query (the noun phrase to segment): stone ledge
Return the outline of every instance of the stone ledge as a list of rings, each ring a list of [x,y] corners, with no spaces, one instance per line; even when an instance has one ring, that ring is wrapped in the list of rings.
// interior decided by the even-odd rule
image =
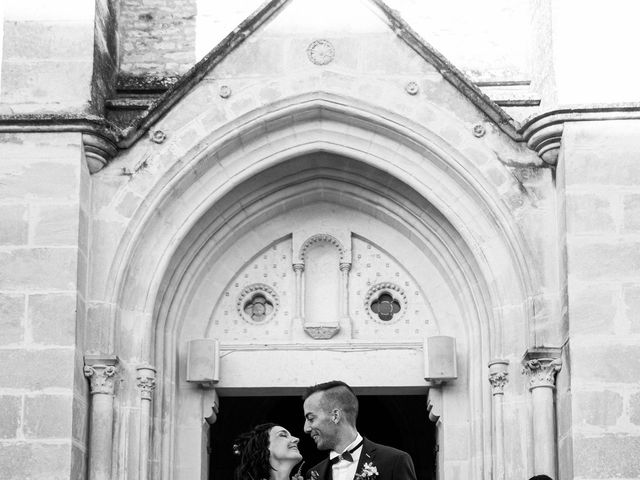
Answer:
[[[87,165],[91,173],[99,171],[114,158],[118,151],[117,143],[122,137],[122,131],[102,116],[87,114],[58,114],[48,113],[46,114],[34,114],[0,115],[0,133],[7,133],[74,132],[81,133],[87,160]]]
[[[537,114],[531,117],[522,124],[519,130],[522,136],[522,140],[526,142],[528,147],[536,152],[545,163],[553,166],[557,164],[562,135],[565,123],[589,121],[624,120],[635,120],[640,119],[640,103],[621,103],[619,104],[605,104],[566,106],[557,108]]]
[[[96,173],[106,166],[119,152],[132,146],[152,127],[155,122],[170,110],[173,106],[200,78],[196,76],[176,83],[132,124],[123,130],[102,116],[87,114],[30,114],[0,115],[0,133],[73,132],[81,133],[90,172]],[[535,151],[546,164],[552,166],[556,166],[565,122],[621,120],[640,120],[640,103],[622,103],[587,106],[567,106],[543,112],[535,115],[526,120],[511,137],[514,141],[525,142],[529,148]]]

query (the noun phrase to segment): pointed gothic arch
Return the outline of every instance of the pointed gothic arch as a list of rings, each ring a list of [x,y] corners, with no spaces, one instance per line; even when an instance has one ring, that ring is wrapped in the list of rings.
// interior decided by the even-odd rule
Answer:
[[[525,241],[521,237],[505,198],[529,201],[506,171],[493,164],[489,176],[486,163],[457,150],[447,139],[400,116],[350,98],[316,92],[286,99],[235,119],[222,129],[208,129],[201,124],[202,137],[192,138],[178,161],[166,164],[167,168],[157,174],[154,183],[130,222],[112,266],[105,293],[112,309],[114,329],[111,344],[125,362],[150,362],[159,369],[160,386],[157,396],[153,443],[154,475],[171,479],[176,431],[162,427],[175,422],[175,401],[181,374],[176,369],[180,325],[166,313],[187,297],[175,297],[175,272],[186,271],[196,257],[184,253],[200,251],[212,233],[202,226],[240,232],[253,203],[268,212],[268,204],[238,198],[239,217],[225,210],[224,201],[243,190],[253,179],[277,171],[277,167],[316,154],[353,161],[386,180],[374,187],[351,175],[353,202],[364,202],[358,188],[374,198],[375,190],[392,186],[395,193],[410,189],[418,199],[413,205],[387,206],[387,211],[400,211],[418,221],[428,221],[438,218],[435,237],[443,235],[439,254],[458,256],[468,268],[466,274],[454,257],[448,267],[453,277],[460,274],[467,292],[466,301],[481,313],[479,323],[468,323],[465,347],[478,364],[471,367],[466,388],[472,403],[467,404],[468,411],[484,412],[480,417],[471,419],[474,449],[482,454],[474,460],[476,473],[488,468],[484,459],[490,449],[490,399],[484,373],[490,358],[509,356],[524,349],[531,312],[528,301],[535,293],[536,279],[529,276]],[[503,322],[513,322],[521,335],[518,346],[504,345]],[[261,198],[271,198],[262,185]],[[226,220],[215,228],[215,219]],[[127,334],[135,329],[139,337]],[[161,154],[157,160],[169,159]]]

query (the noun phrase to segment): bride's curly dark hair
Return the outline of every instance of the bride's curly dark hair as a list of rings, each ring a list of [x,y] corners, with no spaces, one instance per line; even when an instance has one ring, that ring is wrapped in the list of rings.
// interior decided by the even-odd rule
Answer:
[[[272,468],[269,462],[270,454],[269,448],[270,440],[269,431],[277,424],[271,423],[267,423],[255,426],[251,431],[241,434],[235,441],[233,447],[234,454],[240,456],[240,462],[235,474],[237,480],[256,480],[269,479]]]

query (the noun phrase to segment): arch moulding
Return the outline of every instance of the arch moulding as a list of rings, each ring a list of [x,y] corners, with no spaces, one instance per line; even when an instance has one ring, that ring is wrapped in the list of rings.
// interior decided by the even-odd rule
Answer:
[[[208,128],[204,114],[196,118],[196,131],[206,132],[180,152],[177,143],[164,146],[178,156],[179,160],[159,167],[157,177],[127,227],[110,270],[104,301],[112,307],[112,333],[106,351],[117,353],[124,366],[146,363],[157,366],[159,381],[155,419],[164,418],[172,386],[161,384],[177,381],[161,372],[163,360],[176,354],[163,349],[173,348],[179,326],[166,324],[158,319],[160,304],[171,300],[162,298],[168,271],[177,251],[205,214],[215,208],[221,199],[248,180],[281,163],[318,151],[356,160],[404,183],[433,205],[459,234],[477,266],[477,281],[483,285],[487,298],[475,300],[490,312],[487,324],[469,326],[469,332],[477,332],[487,340],[469,338],[483,364],[474,367],[482,379],[489,359],[516,357],[526,347],[530,314],[530,300],[536,293],[536,279],[529,277],[527,246],[504,198],[523,195],[509,174],[497,180],[486,173],[486,163],[464,155],[443,137],[390,112],[350,99],[326,94],[314,93],[285,100],[251,112],[220,128]],[[522,333],[519,345],[504,345],[503,322],[517,322]],[[480,404],[490,398],[489,385],[484,380],[473,387]],[[171,456],[170,441],[159,444],[157,437],[154,441],[156,454]],[[486,430],[477,441],[491,449],[491,441]],[[126,447],[127,440],[119,439],[115,448],[119,451]],[[459,135],[473,136],[461,125]],[[157,338],[165,338],[160,347],[156,349]]]

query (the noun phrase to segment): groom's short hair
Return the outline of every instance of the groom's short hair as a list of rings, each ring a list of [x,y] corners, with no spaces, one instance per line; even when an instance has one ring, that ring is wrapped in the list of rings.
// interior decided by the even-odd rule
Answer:
[[[358,400],[354,392],[350,386],[342,381],[334,380],[327,382],[321,383],[307,388],[303,395],[303,402],[312,395],[318,392],[323,392],[322,402],[323,406],[327,411],[337,407],[344,412],[345,416],[349,423],[355,426],[358,414],[359,406]]]

